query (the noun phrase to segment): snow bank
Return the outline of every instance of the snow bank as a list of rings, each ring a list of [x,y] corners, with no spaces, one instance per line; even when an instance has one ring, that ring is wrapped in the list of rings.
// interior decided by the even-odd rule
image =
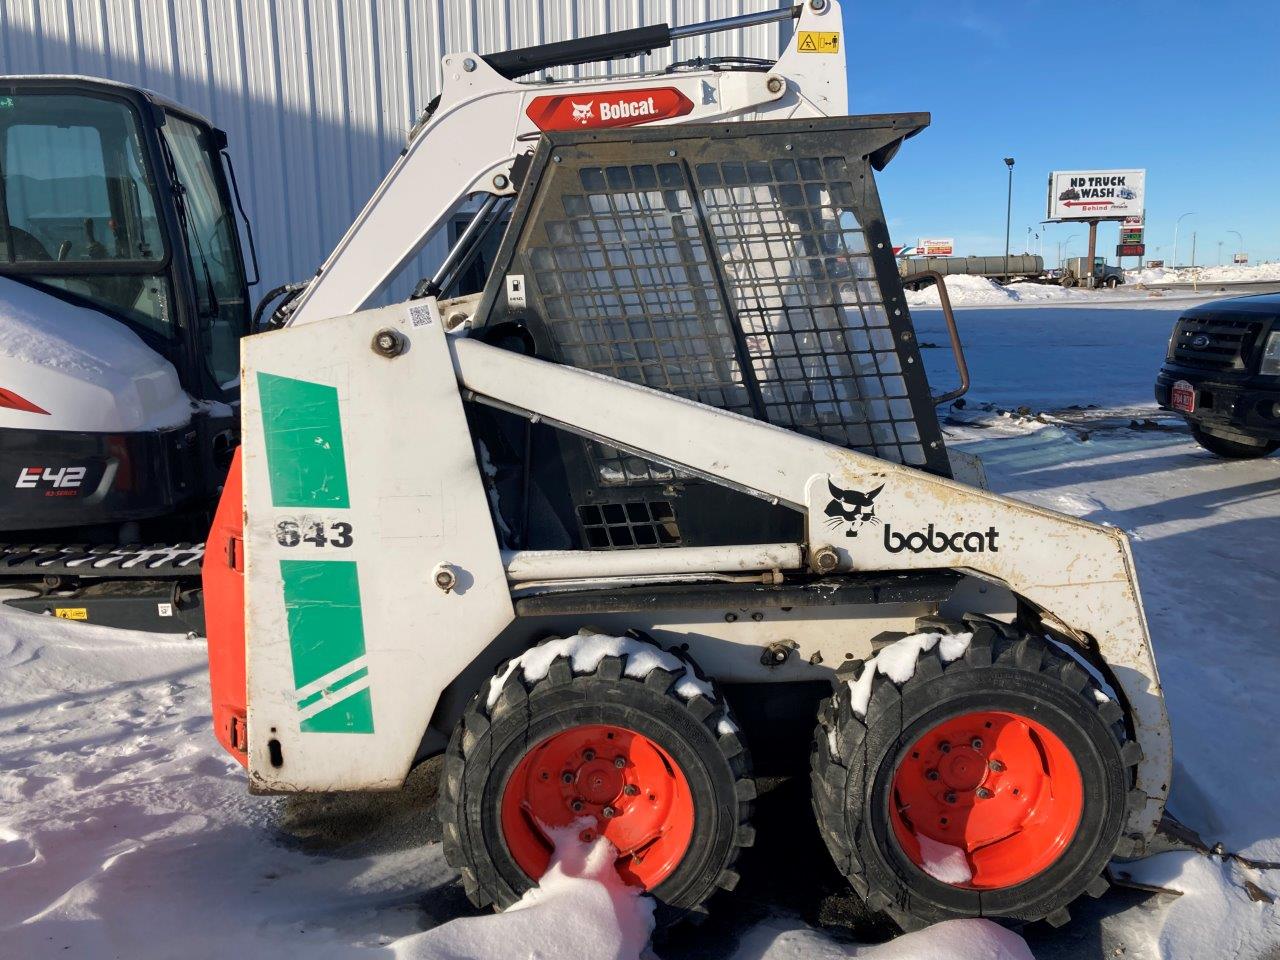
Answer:
[[[1021,937],[991,921],[980,919],[951,920],[936,924],[924,930],[900,936],[886,943],[870,946],[852,945],[836,941],[819,931],[778,918],[753,927],[742,939],[734,956],[740,960],[1034,960],[1030,949]]]
[[[1020,282],[1002,286],[984,277],[964,275],[950,275],[945,278],[947,291],[953,306],[994,306],[1024,303],[1073,302],[1097,300],[1098,292],[1047,284]],[[908,306],[924,308],[940,306],[940,297],[936,287],[930,286],[920,291],[905,291]]]
[[[487,696],[487,707],[491,710],[499,699],[503,686],[516,669],[521,669],[525,682],[534,683],[546,676],[553,662],[560,657],[569,657],[574,674],[591,673],[606,656],[625,656],[624,676],[641,679],[654,669],[662,669],[678,674],[674,686],[677,694],[687,700],[702,695],[714,701],[714,692],[709,684],[699,679],[687,665],[677,657],[652,644],[624,637],[582,633],[572,637],[548,641],[530,649],[510,661],[501,672],[492,679]]]
[[[1215,283],[1280,281],[1280,261],[1246,265],[1228,265],[1173,269],[1166,267],[1126,271],[1126,281],[1131,284],[1190,283],[1194,281],[1202,283]]]
[[[537,886],[502,914],[457,919],[424,933],[396,941],[392,951],[397,960],[497,960],[504,957],[552,958],[563,960],[641,960],[654,927],[654,900],[622,881],[614,868],[617,852],[607,839],[601,838],[590,844],[580,841],[579,830],[592,822],[584,820],[580,825],[549,831],[555,845],[551,866]]]
[[[972,633],[946,634],[932,632],[904,637],[884,647],[866,662],[859,679],[847,682],[850,690],[852,711],[859,716],[865,716],[871,696],[874,675],[878,672],[898,684],[906,683],[913,675],[919,656],[939,645],[939,654],[944,662],[951,662],[963,655],[972,639]]]

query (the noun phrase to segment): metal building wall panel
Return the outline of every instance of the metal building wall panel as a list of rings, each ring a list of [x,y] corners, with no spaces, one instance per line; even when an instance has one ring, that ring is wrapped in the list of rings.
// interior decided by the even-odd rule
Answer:
[[[150,88],[206,115],[227,131],[245,206],[254,227],[265,286],[310,276],[354,218],[403,146],[410,128],[439,88],[439,61],[446,51],[472,50],[485,53],[659,22],[684,24],[786,6],[791,0],[0,0],[0,73],[76,73],[100,76]],[[675,57],[720,56],[776,57],[786,29],[773,26],[678,42]],[[585,76],[663,66],[671,62],[671,50],[648,57],[555,71],[557,76]],[[444,239],[437,238],[391,293],[400,297],[444,252]]]

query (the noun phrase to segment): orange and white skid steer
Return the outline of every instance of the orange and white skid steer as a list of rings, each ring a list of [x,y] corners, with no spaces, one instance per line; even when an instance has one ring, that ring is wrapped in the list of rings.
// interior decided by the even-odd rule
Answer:
[[[520,73],[650,48],[692,31],[750,25],[762,18],[585,40],[496,56],[447,55],[443,94],[378,192],[316,278],[278,314],[279,327],[242,343],[243,442],[218,512],[205,564],[215,728],[258,792],[396,790],[417,762],[444,754],[439,801],[446,853],[476,904],[511,905],[546,870],[556,829],[573,824],[614,844],[620,874],[651,892],[668,918],[701,909],[716,889],[734,887],[736,856],[753,841],[754,770],[808,767],[818,829],[856,892],[907,928],[956,916],[1062,920],[1074,897],[1103,892],[1108,861],[1146,852],[1162,815],[1172,765],[1169,727],[1126,534],[987,492],[978,462],[946,449],[931,395],[873,177],[928,120],[927,114],[846,116],[843,26],[835,0],[811,0],[775,15],[796,19],[790,44],[776,63],[719,62],[609,79],[525,83]],[[480,212],[436,276],[405,304],[359,310],[453,209],[470,193],[485,195]],[[483,289],[456,291],[456,277],[486,255]],[[497,252],[483,241],[505,222]]]

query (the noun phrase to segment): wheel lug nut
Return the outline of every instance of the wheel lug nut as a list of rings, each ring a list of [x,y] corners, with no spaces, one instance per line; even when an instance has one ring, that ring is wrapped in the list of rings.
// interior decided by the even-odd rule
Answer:
[[[975,750],[980,751],[983,747],[983,741],[979,738],[974,737],[971,742],[971,747]]]
[[[956,794],[953,792],[948,792],[945,796],[945,801],[950,804],[954,804],[956,801]]]
[[[580,800],[574,800],[570,805],[572,811],[576,813],[581,812],[584,807],[584,803]]]
[[[980,799],[990,799],[993,793],[988,789],[984,787],[979,787],[976,791],[976,796]]]
[[[935,769],[929,769],[926,774],[926,778],[931,781],[937,781],[939,778],[939,772]]]
[[[616,768],[621,769],[625,767],[626,763],[625,758],[621,756],[619,756],[614,759],[613,763]]]
[[[595,754],[594,750],[588,749],[583,752],[583,757],[584,761],[589,762],[595,759]]]
[[[564,771],[561,776],[562,783],[568,784],[572,783],[574,778],[572,773],[568,771]]]
[[[616,811],[614,807],[610,806],[605,806],[602,811],[602,815],[606,818],[611,818],[616,815]]]
[[[939,750],[945,754],[950,752],[952,746],[947,742],[945,741],[939,744]]]
[[[639,794],[639,788],[631,783],[623,787],[623,793],[628,796],[635,796]]]
[[[996,760],[991,760],[988,767],[994,772],[1002,772],[1007,768],[1003,762]]]

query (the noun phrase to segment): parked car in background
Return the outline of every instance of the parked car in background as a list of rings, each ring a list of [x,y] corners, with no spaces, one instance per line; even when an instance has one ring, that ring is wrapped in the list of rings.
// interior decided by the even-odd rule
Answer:
[[[1194,437],[1204,448],[1226,458],[1249,459],[1265,456],[1280,448],[1280,294],[1273,293],[1208,302],[1187,310],[1176,323],[1169,342],[1166,360],[1156,380],[1155,395],[1159,406],[1181,414],[1191,426]]]

